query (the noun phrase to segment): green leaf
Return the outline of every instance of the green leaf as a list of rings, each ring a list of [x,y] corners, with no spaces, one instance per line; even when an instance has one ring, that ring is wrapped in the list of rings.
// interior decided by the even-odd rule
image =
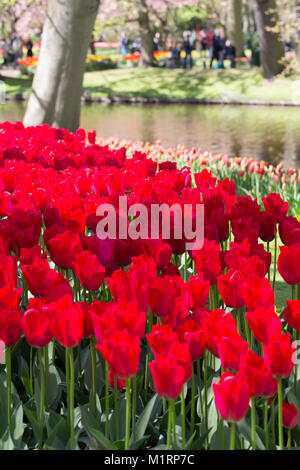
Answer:
[[[237,424],[237,428],[238,430],[242,435],[251,445],[252,441],[252,431],[251,426],[247,419],[245,417],[244,419],[238,422]],[[265,446],[256,430],[255,437],[256,446],[257,450],[265,450]]]
[[[39,442],[41,437],[41,433],[40,428],[38,417],[36,409],[34,409],[35,406],[34,399],[29,400],[24,406],[23,404],[23,409],[31,425],[37,442]]]
[[[22,403],[20,402],[14,410],[12,414],[12,438],[16,444],[19,444],[22,439],[22,437],[24,433],[23,410]]]
[[[101,355],[96,351],[96,386],[97,394],[101,395],[105,382],[105,362]],[[91,356],[90,354],[86,363],[84,374],[84,381],[86,386],[90,391],[92,388],[92,365]]]
[[[49,379],[48,400],[48,405],[53,407],[59,400],[61,396],[62,390],[60,386],[61,382],[61,378],[56,368],[52,363],[49,367]]]
[[[161,399],[156,393],[150,400],[147,404],[139,418],[136,425],[136,441],[137,441],[143,438],[147,428],[149,422],[153,420],[155,416],[159,413],[159,412],[158,408],[159,404],[161,409]],[[133,436],[131,436],[130,443],[130,444],[134,444],[133,441]]]
[[[48,433],[48,437],[45,443],[44,448],[49,449],[53,448],[57,450],[60,449],[64,450],[64,443],[68,441],[69,437],[69,428],[67,422],[65,418],[59,415],[54,416],[54,413],[50,413],[49,419],[47,421],[47,428],[49,429]],[[49,422],[57,423],[51,428],[52,423]],[[63,439],[59,438],[63,435]]]
[[[186,444],[184,448],[184,450],[189,450],[192,444],[197,433],[196,431],[195,431],[190,438]]]
[[[29,395],[31,396],[31,390],[30,377],[28,368],[27,364],[23,358],[22,356],[21,359],[21,379],[24,386]]]
[[[215,433],[213,435],[211,439],[210,446],[210,450],[229,450],[230,448],[230,438],[231,436],[230,429],[224,421],[223,426],[223,443],[222,440],[222,427],[221,422],[220,422]]]
[[[84,428],[89,435],[92,440],[96,440],[99,449],[104,450],[117,450],[117,448],[110,440],[106,438],[104,434],[98,429],[99,425],[97,421],[85,406],[80,407],[81,415],[81,420]]]
[[[11,437],[10,438],[10,434],[7,428],[7,430],[0,440],[0,450],[13,450],[15,449],[15,445]]]
[[[290,403],[295,405],[300,416],[300,402],[296,396],[293,389],[292,389],[288,391],[287,395]]]

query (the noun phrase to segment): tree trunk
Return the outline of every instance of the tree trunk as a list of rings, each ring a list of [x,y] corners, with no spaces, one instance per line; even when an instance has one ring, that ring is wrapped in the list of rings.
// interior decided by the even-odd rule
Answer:
[[[232,42],[236,48],[236,56],[241,58],[244,54],[244,44],[243,25],[242,4],[242,0],[229,0],[228,7],[228,37]]]
[[[139,25],[139,29],[141,40],[142,66],[152,66],[154,63],[154,59],[153,54],[154,50],[153,39],[153,33],[150,24],[149,13],[146,2],[145,0],[140,0],[139,12],[138,21]]]
[[[281,72],[284,68],[282,61],[284,57],[284,48],[280,34],[270,31],[269,28],[274,28],[278,22],[278,15],[276,7],[276,0],[252,0],[257,28],[259,37],[261,62],[262,64],[264,77],[269,79]]]
[[[24,120],[24,125],[36,125],[44,123],[57,127],[66,128],[74,132],[79,126],[83,76],[85,69],[85,61],[97,13],[99,8],[100,0],[48,0],[47,18],[44,25],[41,49],[37,70],[34,78],[32,90]]]
[[[296,25],[295,30],[295,38],[294,42],[295,44],[295,48],[296,58],[298,62],[299,65],[300,63],[300,1],[296,0],[294,6],[294,16],[295,20],[294,24]]]

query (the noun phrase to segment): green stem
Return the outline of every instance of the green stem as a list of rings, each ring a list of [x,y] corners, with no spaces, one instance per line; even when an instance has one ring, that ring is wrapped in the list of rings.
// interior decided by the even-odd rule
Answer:
[[[198,389],[200,405],[201,418],[203,419],[203,402],[202,398],[201,383],[201,371],[200,360],[201,359],[197,360],[197,371]]]
[[[29,379],[30,387],[30,394],[33,395],[33,348],[34,347],[30,346],[30,358],[29,369],[29,373],[30,381]]]
[[[195,369],[195,363],[192,363],[192,368],[191,387],[191,425],[190,427],[191,431],[191,435],[192,435],[194,431],[195,421],[195,372],[194,367]]]
[[[91,404],[90,404],[92,412],[95,416],[96,412],[96,357],[95,338],[93,337],[91,338],[90,339],[90,351],[91,355],[92,371],[92,385],[91,400]]]
[[[253,450],[256,450],[255,430],[255,424],[256,426],[255,419],[255,400],[253,396],[251,399],[251,428],[252,434],[251,432],[252,438],[252,446]]]
[[[130,394],[131,384],[131,380],[130,378],[126,380],[126,424],[125,443],[125,450],[129,450],[130,432],[130,426],[131,408],[131,404],[130,400],[131,400]]]
[[[184,282],[187,282],[187,252],[185,252],[184,255]]]
[[[275,244],[274,259],[273,270],[274,268],[273,275],[273,289],[275,292],[275,284],[277,268],[277,232],[275,235]]]
[[[282,407],[282,380],[280,377],[278,380],[278,424],[279,440],[279,444],[280,450],[283,450],[283,445],[284,447],[283,440],[283,426]]]
[[[136,375],[135,375],[132,380],[132,430],[133,442],[137,441],[136,440],[136,418],[137,398],[137,379]]]
[[[81,376],[82,367],[81,352],[81,346],[79,343],[78,348],[78,375]]]
[[[39,418],[40,430],[41,440],[39,444],[39,448],[41,448],[42,444],[42,439],[44,424],[44,413],[45,393],[45,380],[43,362],[42,356],[42,352],[41,348],[38,348],[38,354],[40,373],[40,386],[41,384],[40,393],[40,401]]]
[[[45,389],[46,387],[45,394],[45,405],[46,409],[48,409],[49,403],[49,359],[48,346],[47,344],[44,348],[44,354],[45,372]]]
[[[221,434],[220,442],[221,446],[221,450],[224,450],[224,420],[221,418],[220,426]]]
[[[145,377],[144,388],[147,394],[149,382],[149,369],[148,364],[150,360],[150,358],[151,350],[148,341],[147,344],[146,360],[145,369]],[[149,309],[147,317],[147,328],[148,334],[151,334],[153,325],[153,314]]]
[[[176,447],[176,418],[175,405],[175,401],[173,400],[171,400],[171,407],[172,421],[172,425],[173,443],[173,448],[175,451]]]
[[[287,444],[288,450],[291,450],[291,429],[288,429],[288,440]]]
[[[237,325],[237,329],[239,334],[241,335],[241,322],[240,309],[236,309],[236,313]]]
[[[11,347],[6,347],[6,364],[7,384],[7,419],[9,432],[10,436],[12,431],[11,426],[11,383],[12,379],[11,366]]]
[[[75,385],[74,370],[74,365],[73,350],[72,348],[68,348],[69,353],[70,369],[70,397],[69,395],[70,400],[69,404],[70,414],[70,424],[71,446],[71,450],[75,450],[75,439],[74,418],[74,389]]]
[[[207,351],[205,351],[204,356],[204,392],[205,412],[205,430],[207,435],[208,433],[208,402],[207,398],[208,390],[208,382],[207,384],[208,379],[207,360]],[[207,449],[209,445],[208,438],[208,434],[206,438],[207,444]]]
[[[269,268],[268,275],[268,279],[270,283],[271,280],[271,271]],[[267,245],[267,250],[268,254],[270,252],[270,248],[269,247],[270,243],[268,240]]]
[[[169,400],[168,415],[168,424],[167,441],[167,450],[171,450],[171,440],[172,422],[172,408],[171,401],[173,400]]]
[[[181,396],[181,410],[182,428],[182,450],[185,450],[186,439],[185,432],[185,401],[184,394],[184,390],[182,387]]]
[[[167,410],[167,403],[165,398],[162,399],[163,414],[165,414]]]
[[[268,424],[268,399],[265,399],[264,404],[264,429],[266,442],[265,443],[266,450],[268,450],[269,446],[269,441]]]
[[[69,406],[70,400],[70,364],[68,348],[66,348],[65,351],[65,358],[66,376],[67,395],[68,411],[68,424],[70,424],[70,410]]]
[[[230,450],[235,450],[235,424],[233,421],[231,424],[231,433],[230,446]]]
[[[55,338],[53,338],[52,343],[52,364],[55,365],[55,352],[56,342]]]
[[[105,437],[108,438],[109,436],[109,366],[107,362],[105,362]]]
[[[115,412],[115,416],[116,434],[116,439],[118,442],[120,437],[119,428],[119,401],[117,385],[117,378],[118,377],[114,376],[114,394]]]
[[[275,441],[275,408],[274,401],[272,401],[271,406],[271,416],[272,432],[272,439],[274,443]]]

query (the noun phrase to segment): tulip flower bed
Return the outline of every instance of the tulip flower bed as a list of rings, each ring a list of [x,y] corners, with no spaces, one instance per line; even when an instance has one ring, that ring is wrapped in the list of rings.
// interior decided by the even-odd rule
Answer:
[[[0,449],[79,449],[138,450],[269,449],[298,448],[300,441],[298,419],[300,390],[297,369],[296,341],[300,328],[300,224],[289,211],[289,204],[274,192],[255,200],[249,195],[237,196],[235,181],[215,178],[207,169],[196,172],[189,167],[177,168],[176,162],[166,161],[158,163],[144,152],[131,148],[98,145],[95,133],[80,129],[75,133],[43,126],[24,128],[22,124],[2,123],[0,127],[0,174],[1,200],[0,239],[0,332],[2,363],[0,367]],[[106,203],[118,209],[119,196],[127,196],[128,208],[137,203],[149,207],[153,204],[189,205],[191,219],[195,222],[195,205],[204,205],[204,246],[196,241],[192,249],[186,249],[187,238],[175,238],[175,218],[170,217],[171,227],[169,238],[121,238],[121,222],[129,232],[135,219],[121,212],[116,232],[119,236],[102,239],[97,236],[97,227],[101,218],[96,208]],[[283,311],[276,308],[275,278],[270,275],[271,263],[290,287],[291,296]],[[275,255],[273,259],[268,247],[275,242]]]
[[[178,170],[187,165],[191,167],[192,172],[199,172],[208,167],[214,177],[221,179],[228,178],[236,184],[236,194],[240,196],[249,195],[257,199],[261,204],[261,197],[265,197],[272,192],[276,192],[285,200],[289,200],[289,207],[290,215],[300,218],[300,195],[299,191],[300,179],[300,169],[290,168],[285,170],[282,162],[275,166],[262,160],[254,162],[253,158],[243,157],[228,157],[228,155],[213,155],[208,152],[203,152],[201,148],[198,149],[194,148],[190,150],[182,146],[174,148],[165,149],[158,140],[156,144],[133,143],[129,141],[124,141],[121,143],[116,139],[109,139],[108,141],[102,140],[102,144],[108,143],[116,148],[124,146],[130,150],[134,149],[145,153],[151,158],[158,162],[165,161],[171,161],[176,162]]]

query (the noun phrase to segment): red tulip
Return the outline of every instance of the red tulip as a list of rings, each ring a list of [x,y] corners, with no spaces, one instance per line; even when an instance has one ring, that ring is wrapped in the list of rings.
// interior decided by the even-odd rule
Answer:
[[[216,309],[208,316],[203,320],[203,324],[206,335],[207,349],[218,358],[218,342],[220,337],[224,336],[228,336],[230,337],[238,334],[236,322],[230,313],[226,313],[221,309]]]
[[[152,373],[153,378],[155,387],[157,393],[160,397],[172,400],[176,399],[180,394],[183,386],[185,382],[185,371],[183,366],[179,364],[174,356],[169,357],[163,354],[159,354],[154,361],[149,363],[149,367]]]
[[[259,218],[260,226],[259,236],[264,242],[269,242],[275,239],[276,234],[277,230],[276,225],[277,219],[271,213],[267,212],[262,212],[260,215],[260,220]]]
[[[297,219],[296,217],[289,216],[283,219],[282,219],[279,225],[279,232],[282,243],[287,246],[300,243],[300,223]]]
[[[238,371],[241,357],[245,354],[248,349],[248,343],[242,339],[241,335],[235,334],[231,336],[224,336],[220,338],[217,343],[218,353],[221,363],[221,367],[226,370],[234,371]]]
[[[204,280],[210,282],[210,284],[216,284],[218,276],[222,275],[222,269],[220,255],[220,245],[213,241],[205,239],[203,248],[199,250],[193,252],[195,267],[197,274],[203,272]]]
[[[174,341],[178,340],[178,336],[177,332],[175,332],[170,324],[162,326],[158,325],[154,325],[150,334],[145,334],[148,342],[155,357],[161,353],[167,354],[171,346]]]
[[[210,285],[209,281],[204,281],[203,273],[201,273],[196,276],[191,275],[188,281],[185,285],[185,290],[188,302],[190,308],[193,312],[199,308],[204,307],[207,303],[209,295]]]
[[[278,270],[283,279],[290,285],[295,285],[300,283],[300,243],[289,246],[284,246],[280,247],[280,253],[278,259]]]
[[[249,349],[245,354],[241,357],[238,371],[241,376],[245,378],[250,388],[250,395],[253,397],[265,396],[266,397],[270,396],[277,392],[277,386],[278,388],[277,380],[273,378],[271,372],[267,367],[263,358],[262,358]]]
[[[206,347],[206,333],[204,329],[195,320],[190,318],[180,327],[177,330],[179,336],[181,341],[185,342],[189,345],[190,353],[192,361],[200,359],[204,354]]]
[[[252,312],[247,312],[245,316],[251,330],[253,334],[257,341],[264,344],[268,344],[272,339],[272,338],[280,336],[282,327],[280,318],[279,318],[274,309],[274,307],[264,308],[266,307],[258,308]]]
[[[246,279],[245,274],[241,271],[230,269],[225,275],[218,277],[218,285],[220,296],[227,306],[238,309],[245,305],[245,301],[243,296],[241,287]]]
[[[170,278],[166,277],[167,278],[158,278],[151,283],[148,288],[149,304],[151,310],[153,314],[158,316],[165,317],[172,314],[175,307],[176,291]]]
[[[126,381],[121,379],[114,375],[113,374],[111,369],[110,368],[108,377],[109,379],[109,383],[112,389],[114,389],[115,385],[115,377],[116,379],[117,390],[121,391],[122,390],[124,389],[126,385]]]
[[[178,341],[174,341],[171,345],[167,354],[168,358],[175,357],[178,364],[184,368],[185,375],[184,376],[184,382],[186,382],[191,378],[192,372],[192,364],[189,345],[186,343],[181,343]]]
[[[0,317],[0,338],[5,344],[8,347],[12,346],[17,343],[20,338],[23,331],[22,326],[22,311],[18,310],[7,310],[1,310]]]
[[[250,390],[246,381],[239,375],[234,375],[228,372],[224,372],[221,376],[219,383],[212,383],[213,391],[215,399],[216,407],[222,418],[223,419],[230,422],[237,422],[244,418],[248,412],[250,397]]]
[[[291,344],[291,339],[289,334],[285,334],[276,338],[272,338],[270,342],[264,345],[264,355],[265,361],[269,369],[271,370],[273,377],[278,378],[284,378],[288,377],[291,373],[293,369],[294,365],[293,360],[293,356],[295,352],[295,348]]]
[[[292,429],[296,427],[298,423],[299,419],[299,416],[298,411],[295,405],[293,404],[289,404],[283,401],[282,406],[282,413],[283,425],[285,428]]]
[[[297,332],[300,332],[300,301],[298,300],[291,300],[287,301],[287,306],[284,311],[284,317],[286,322],[293,328],[297,330]]]
[[[140,342],[139,338],[130,334],[127,330],[117,331],[119,330],[112,329],[106,333],[102,343],[96,346],[103,356],[109,365],[112,371],[112,374],[122,379],[127,379],[135,375],[138,370],[141,350],[139,342]]]
[[[75,256],[75,260],[73,264],[73,268],[75,273],[84,289],[94,291],[98,290],[102,284],[104,280],[105,273],[105,269],[99,262],[96,255],[92,255],[89,251],[83,251]]]
[[[69,295],[65,295],[57,301],[49,304],[44,308],[48,314],[49,322],[49,327],[54,337],[65,347],[73,347],[79,344],[83,338],[84,326],[84,313],[80,304],[75,304]]]
[[[17,286],[17,261],[15,257],[10,256],[0,255],[0,288],[5,286],[5,285],[9,283],[10,284],[16,288]]]
[[[246,305],[248,310],[252,311],[258,308],[263,307],[267,308],[272,307],[275,303],[275,297],[274,292],[270,283],[267,278],[261,279],[260,277],[253,275],[249,275],[241,287],[242,293],[244,297]]]
[[[288,202],[284,202],[279,194],[274,193],[270,193],[267,197],[262,197],[262,200],[266,210],[268,212],[274,216],[278,222],[283,218],[285,217],[288,211],[289,207],[289,206]]]
[[[39,305],[31,305],[26,311],[22,319],[22,325],[23,329],[27,342],[31,345],[35,347],[43,347],[47,345],[52,339],[53,335],[49,327],[49,323],[47,314],[42,309],[42,305],[38,306]]]
[[[75,259],[76,255],[82,252],[82,246],[80,238],[78,234],[71,231],[67,231],[58,234],[54,237],[48,241],[48,247],[52,261],[59,267],[62,269],[72,269]]]
[[[21,264],[22,274],[23,272],[24,279],[29,290],[34,296],[44,297],[44,281],[50,271],[50,267],[47,260],[43,258],[35,257],[33,261],[30,265]]]
[[[8,283],[4,287],[0,288],[0,311],[3,310],[17,310],[19,307],[21,297],[22,289],[16,289],[12,284]]]

